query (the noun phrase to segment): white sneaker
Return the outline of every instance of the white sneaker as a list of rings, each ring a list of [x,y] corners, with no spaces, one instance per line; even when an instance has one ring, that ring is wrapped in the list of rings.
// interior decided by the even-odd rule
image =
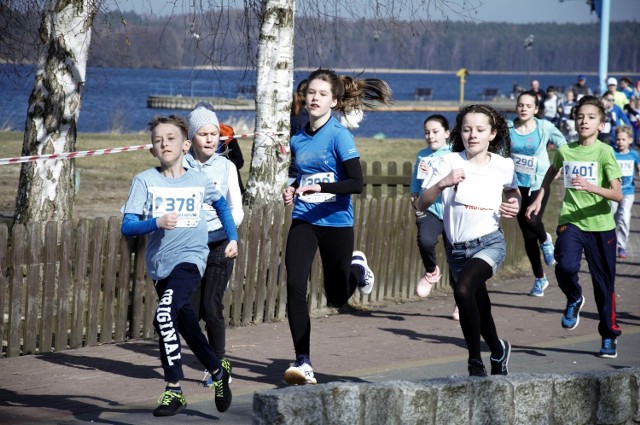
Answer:
[[[288,384],[295,385],[314,384],[318,384],[314,376],[313,370],[311,365],[303,361],[297,361],[293,364],[284,372],[284,381]]]
[[[459,310],[457,304],[456,305],[455,303],[454,308],[452,315],[452,319],[455,321],[459,321],[460,320],[459,315]]]
[[[439,281],[441,277],[441,273],[439,268],[436,264],[436,267],[434,271],[430,273],[425,272],[423,276],[419,281],[416,288],[416,292],[418,296],[423,297],[427,297],[430,293],[433,285]]]
[[[358,287],[361,293],[367,295],[371,293],[375,282],[375,278],[373,273],[371,269],[369,268],[366,257],[364,253],[360,251],[354,251],[352,257],[352,265],[358,265],[362,270],[362,279]]]

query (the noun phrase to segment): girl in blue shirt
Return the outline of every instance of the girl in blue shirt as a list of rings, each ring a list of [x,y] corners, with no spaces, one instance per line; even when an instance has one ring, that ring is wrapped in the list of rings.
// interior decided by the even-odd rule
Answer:
[[[517,180],[522,199],[522,207],[517,217],[519,226],[523,235],[526,253],[534,275],[534,284],[530,292],[531,296],[542,297],[549,283],[543,268],[540,252],[542,252],[545,264],[550,265],[555,264],[553,242],[550,234],[546,232],[542,218],[548,199],[548,193],[542,201],[542,206],[538,214],[528,221],[524,214],[527,207],[535,200],[546,172],[550,164],[547,147],[553,145],[557,148],[567,143],[563,134],[549,121],[537,119],[535,115],[539,108],[539,102],[535,92],[525,91],[518,96],[516,107],[517,118],[512,122],[508,122],[511,142],[512,159],[514,160]]]
[[[384,81],[376,79],[354,79],[336,74],[333,70],[320,68],[309,75],[303,103],[309,114],[309,121],[305,127],[292,137],[290,145],[297,173],[296,181],[283,192],[284,205],[293,204],[292,221],[288,236],[285,260],[287,272],[287,311],[296,357],[295,363],[285,371],[284,381],[290,384],[316,384],[310,359],[310,319],[307,304],[307,287],[313,259],[318,248],[322,261],[325,292],[328,304],[337,308],[345,306],[357,287],[366,295],[372,291],[373,275],[367,264],[364,254],[353,250],[354,243],[352,194],[363,192],[363,177],[358,153],[352,134],[331,114],[334,110],[343,114],[362,109],[363,104],[369,106],[367,99],[389,104],[392,91]]]

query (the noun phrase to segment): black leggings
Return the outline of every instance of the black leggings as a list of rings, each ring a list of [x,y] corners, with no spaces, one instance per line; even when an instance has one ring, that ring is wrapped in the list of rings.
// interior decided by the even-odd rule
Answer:
[[[533,274],[537,278],[542,278],[544,274],[539,245],[546,240],[546,231],[542,219],[549,197],[549,191],[546,191],[543,197],[539,213],[531,216],[531,221],[528,221],[525,216],[526,210],[537,197],[539,190],[533,191],[529,193],[529,187],[519,187],[521,195],[521,206],[517,218],[518,223],[523,235],[525,248],[526,253],[531,265]]]
[[[494,358],[500,358],[504,352],[499,339],[491,312],[491,304],[486,285],[486,281],[493,276],[493,271],[490,265],[482,259],[476,258],[471,258],[460,271],[457,282],[454,283],[454,297],[459,310],[460,323],[469,354],[469,360],[473,359],[482,361],[481,352],[481,335],[489,347]]]
[[[307,302],[307,291],[312,262],[316,252],[319,248],[322,262],[324,281],[324,288],[328,305],[338,308],[343,306],[353,294],[360,280],[360,271],[358,267],[351,268],[351,263],[354,241],[354,232],[352,227],[332,227],[316,226],[301,220],[293,220],[289,231],[286,250],[285,261],[287,273],[287,308],[288,320],[293,340],[296,355],[303,354],[310,355],[310,335],[311,325]]]

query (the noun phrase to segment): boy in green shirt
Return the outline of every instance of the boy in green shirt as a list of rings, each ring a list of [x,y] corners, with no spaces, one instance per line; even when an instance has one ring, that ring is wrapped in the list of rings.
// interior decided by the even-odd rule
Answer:
[[[599,357],[612,358],[617,357],[617,337],[622,333],[616,321],[615,293],[616,241],[615,225],[609,201],[621,202],[622,198],[621,183],[622,174],[616,160],[612,147],[596,139],[604,126],[605,114],[603,105],[595,96],[583,96],[576,107],[576,127],[579,137],[578,141],[560,147],[546,174],[537,198],[527,209],[525,214],[528,219],[539,211],[542,199],[559,170],[563,170],[566,190],[559,217],[555,250],[556,267],[555,274],[560,288],[568,299],[562,319],[562,327],[569,330],[574,329],[579,324],[579,314],[585,302],[578,276],[583,251],[589,266],[599,318],[598,332],[603,337]]]

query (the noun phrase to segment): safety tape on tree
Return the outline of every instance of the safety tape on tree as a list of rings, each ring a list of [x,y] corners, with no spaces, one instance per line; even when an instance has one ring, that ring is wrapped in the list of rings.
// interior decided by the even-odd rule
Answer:
[[[21,163],[37,161],[55,160],[77,158],[98,156],[117,153],[137,151],[149,149],[152,147],[152,144],[141,145],[92,150],[83,151],[67,152],[44,155],[25,156],[9,158],[0,158],[0,165],[16,164]],[[271,136],[280,135],[286,135],[289,133],[281,132],[270,132],[268,133],[263,132],[259,133],[238,134],[231,136],[226,136],[220,137],[221,142],[231,138],[247,138],[259,134],[263,134]]]

